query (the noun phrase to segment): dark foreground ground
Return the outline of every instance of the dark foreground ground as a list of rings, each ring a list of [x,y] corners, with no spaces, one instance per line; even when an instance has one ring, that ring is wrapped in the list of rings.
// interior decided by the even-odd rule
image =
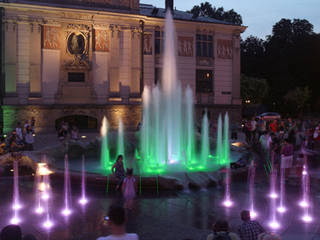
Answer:
[[[228,219],[232,231],[235,231],[241,222],[239,216],[240,210],[248,208],[248,192],[246,183],[232,183],[232,195],[235,205],[229,209],[222,208],[221,203],[223,196],[223,189],[216,188],[194,191],[184,191],[173,193],[160,192],[159,195],[155,192],[144,193],[136,199],[135,208],[129,212],[128,231],[138,233],[142,240],[153,239],[182,240],[187,238],[197,240],[205,239],[210,232],[210,227],[215,220],[222,218]],[[81,209],[77,203],[79,193],[78,189],[73,189],[73,214],[66,220],[60,213],[63,206],[63,195],[59,190],[63,186],[53,186],[55,191],[52,203],[52,216],[55,226],[49,234],[41,227],[45,216],[38,216],[33,213],[34,204],[33,183],[26,180],[20,183],[21,197],[24,207],[19,213],[22,219],[21,227],[24,233],[33,233],[40,239],[96,239],[97,236],[108,234],[101,232],[100,223],[110,204],[115,203],[121,203],[121,199],[117,193],[107,193],[103,191],[87,191],[91,201],[85,209]],[[309,240],[320,239],[320,194],[312,191],[313,208],[311,212],[314,218],[313,223],[305,224],[300,220],[303,211],[297,204],[301,195],[299,186],[292,186],[288,188],[287,199],[288,212],[280,218],[281,228],[278,232],[284,240]],[[259,214],[258,219],[267,230],[270,217],[269,200],[267,196],[268,184],[265,178],[261,176],[256,185],[256,207]],[[0,228],[7,225],[12,215],[10,205],[12,197],[12,179],[3,177],[0,181]]]

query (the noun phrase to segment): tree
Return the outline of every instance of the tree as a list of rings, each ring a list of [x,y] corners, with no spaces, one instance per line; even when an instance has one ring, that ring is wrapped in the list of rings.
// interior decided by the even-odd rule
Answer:
[[[295,109],[295,112],[301,114],[308,108],[308,103],[311,98],[311,91],[308,86],[307,86],[303,88],[301,87],[297,87],[297,88],[293,90],[288,92],[284,97],[285,102],[290,106],[291,106],[291,109]]]
[[[223,7],[218,8],[214,7],[208,2],[204,2],[199,5],[195,5],[189,12],[193,14],[193,18],[196,18],[200,16],[204,17],[208,17],[232,23],[237,25],[241,25],[242,23],[242,19],[241,15],[236,12],[232,9],[228,11],[225,11]]]
[[[242,73],[249,76],[254,77],[263,77],[264,69],[265,53],[266,55],[265,46],[265,42],[261,39],[253,36],[249,36],[245,41],[241,41],[241,60],[242,58],[241,65]]]
[[[269,90],[269,87],[266,79],[255,78],[253,77],[248,77],[242,74],[241,79],[241,97],[244,101],[248,101],[248,99],[250,103],[259,104],[263,103],[265,98],[268,94]]]

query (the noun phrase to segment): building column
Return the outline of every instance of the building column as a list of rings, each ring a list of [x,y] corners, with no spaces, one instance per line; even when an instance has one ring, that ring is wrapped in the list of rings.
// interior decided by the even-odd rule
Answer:
[[[110,97],[114,97],[114,96],[119,94],[119,70],[120,58],[119,53],[120,55],[119,47],[121,39],[121,33],[117,27],[115,26],[110,26],[111,33],[110,50],[110,70],[109,87]]]
[[[131,31],[130,29],[126,29],[121,32],[122,35],[120,39],[120,70],[119,77],[121,86],[120,89],[120,96],[125,103],[127,103],[129,99],[130,92],[131,70],[131,61],[132,51],[131,53],[132,45],[132,38]]]
[[[17,41],[17,92],[19,104],[27,104],[28,102],[29,91],[30,77],[30,49],[29,51],[30,43],[30,32],[31,28],[30,23],[26,22],[19,22],[18,24]]]
[[[241,105],[242,101],[241,102],[240,87],[240,77],[241,73],[240,66],[240,32],[238,34],[238,32],[233,34],[233,50],[232,75],[232,104],[239,105]]]

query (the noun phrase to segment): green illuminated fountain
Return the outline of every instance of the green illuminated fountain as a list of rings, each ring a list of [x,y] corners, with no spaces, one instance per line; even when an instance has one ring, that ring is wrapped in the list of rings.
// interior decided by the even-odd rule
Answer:
[[[106,117],[104,117],[102,123],[102,125],[100,133],[102,142],[101,149],[101,157],[100,157],[102,172],[103,174],[107,175],[111,173],[111,168],[113,164],[110,158],[110,151],[108,141],[108,123]]]
[[[126,169],[126,160],[125,153],[124,136],[124,128],[123,123],[121,117],[119,121],[117,144],[117,152],[116,159],[117,157],[117,156],[122,155],[123,157],[124,168]]]
[[[220,165],[226,164],[224,162],[223,152],[222,135],[222,119],[221,114],[219,114],[218,121],[217,135],[216,146],[216,162]]]
[[[210,153],[210,148],[209,129],[209,125],[208,120],[207,111],[206,111],[203,117],[202,123],[201,140],[201,163],[199,167],[201,168],[205,168],[207,166],[208,160]]]

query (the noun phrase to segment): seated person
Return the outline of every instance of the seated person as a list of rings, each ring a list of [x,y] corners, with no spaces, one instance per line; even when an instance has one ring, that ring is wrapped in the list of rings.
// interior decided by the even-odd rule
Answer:
[[[124,208],[119,206],[112,206],[109,208],[108,215],[108,226],[110,227],[111,235],[104,237],[100,237],[96,240],[138,240],[138,235],[133,233],[130,234],[126,233],[126,216]]]
[[[224,220],[218,220],[213,226],[213,234],[212,232],[209,236],[208,234],[207,240],[223,239],[230,240],[239,240],[239,238],[237,234],[230,232],[229,233],[229,229],[228,222]]]

